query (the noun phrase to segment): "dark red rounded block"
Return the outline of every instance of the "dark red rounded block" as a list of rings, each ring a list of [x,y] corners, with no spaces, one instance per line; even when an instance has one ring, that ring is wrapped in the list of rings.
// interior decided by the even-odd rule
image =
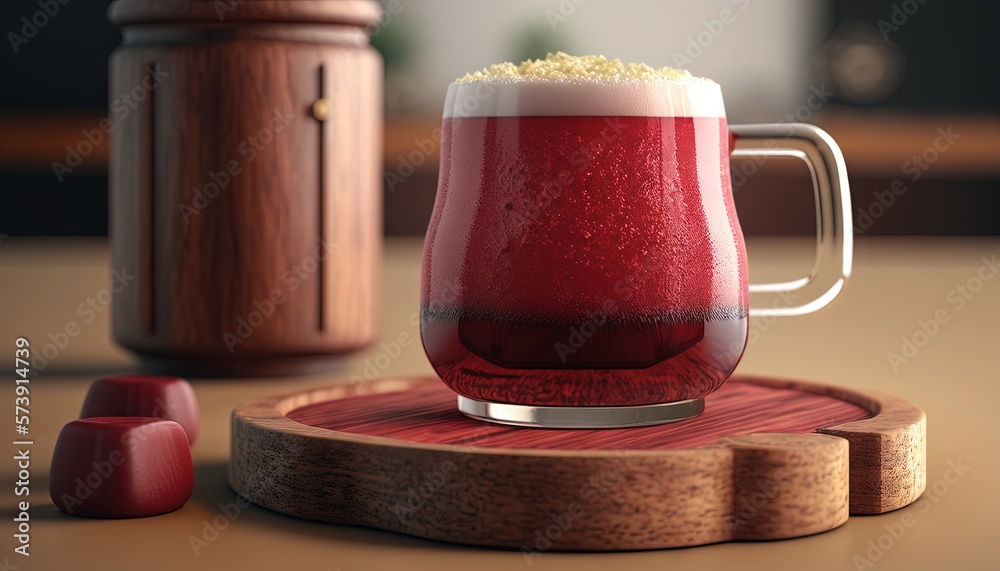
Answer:
[[[98,417],[74,421],[64,426],[57,440],[50,471],[49,489],[52,500],[61,511],[71,515],[99,518],[126,518],[158,515],[178,509],[190,498],[194,486],[193,467],[187,435],[179,423],[164,419],[133,417]]]
[[[184,428],[190,445],[194,443],[200,431],[200,414],[198,404],[192,386],[185,380],[177,377],[138,375],[121,375],[96,379],[90,387],[81,412],[81,418],[108,416],[127,416],[163,418],[177,422]]]

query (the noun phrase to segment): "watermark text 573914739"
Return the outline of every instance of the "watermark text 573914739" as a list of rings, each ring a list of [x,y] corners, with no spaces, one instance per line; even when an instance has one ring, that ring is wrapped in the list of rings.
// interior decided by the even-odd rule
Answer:
[[[13,520],[15,527],[13,535],[17,543],[14,551],[21,556],[30,556],[30,503],[27,499],[30,495],[30,469],[31,459],[30,455],[32,442],[29,438],[30,428],[30,368],[29,364],[30,352],[29,340],[20,336],[15,342],[14,399],[14,422],[16,435],[13,441],[15,451],[13,458],[16,464],[17,476],[14,485],[14,492],[18,500]]]

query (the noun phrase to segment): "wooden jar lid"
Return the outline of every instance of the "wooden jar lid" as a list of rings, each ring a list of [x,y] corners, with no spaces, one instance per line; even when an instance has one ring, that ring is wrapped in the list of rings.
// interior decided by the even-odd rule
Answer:
[[[111,23],[120,26],[140,24],[187,23],[286,23],[331,24],[366,26],[377,23],[380,18],[380,5],[373,0],[149,0],[114,0],[108,7],[108,18]]]

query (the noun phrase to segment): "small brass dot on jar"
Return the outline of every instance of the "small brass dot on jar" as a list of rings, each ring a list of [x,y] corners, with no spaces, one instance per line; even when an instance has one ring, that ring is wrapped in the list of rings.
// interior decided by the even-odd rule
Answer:
[[[329,100],[321,97],[314,102],[311,109],[313,117],[318,121],[323,122],[329,119],[332,106]]]

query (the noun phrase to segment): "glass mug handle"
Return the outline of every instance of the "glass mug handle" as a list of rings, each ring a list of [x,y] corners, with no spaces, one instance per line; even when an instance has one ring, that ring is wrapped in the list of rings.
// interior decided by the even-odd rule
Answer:
[[[765,159],[777,156],[798,158],[806,163],[812,176],[816,203],[817,255],[810,274],[794,281],[750,285],[750,316],[786,316],[801,315],[815,311],[830,303],[842,290],[851,272],[853,251],[853,229],[849,186],[845,162],[840,149],[831,136],[817,126],[801,123],[755,124],[730,126],[729,130],[736,138],[737,143],[732,153],[733,157],[759,157]]]

